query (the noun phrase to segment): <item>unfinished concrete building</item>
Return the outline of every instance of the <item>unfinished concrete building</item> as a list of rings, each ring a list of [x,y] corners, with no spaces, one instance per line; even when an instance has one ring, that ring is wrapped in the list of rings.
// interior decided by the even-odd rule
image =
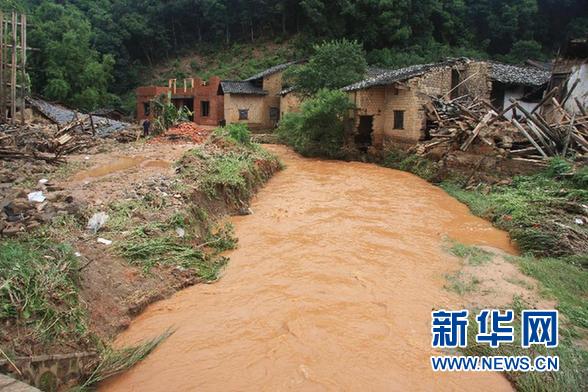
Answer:
[[[465,95],[494,100],[501,109],[509,98],[519,98],[532,91],[538,95],[528,98],[540,100],[550,73],[533,68],[508,66],[501,64],[460,58],[437,63],[416,65],[394,70],[372,70],[372,76],[344,88],[356,108],[352,120],[352,125],[356,145],[363,149],[371,147],[382,148],[390,144],[400,147],[409,146],[427,137],[427,116],[424,108],[434,98],[456,99]]]
[[[170,80],[167,87],[153,86],[140,87],[136,90],[137,104],[136,111],[138,120],[142,120],[153,117],[155,111],[153,100],[162,97],[162,100],[168,100],[178,108],[186,107],[193,114],[190,120],[202,125],[210,125],[215,126],[220,124],[224,118],[224,104],[223,93],[220,87],[222,81],[217,77],[212,77],[207,81],[197,78],[186,79],[178,86],[175,79]]]

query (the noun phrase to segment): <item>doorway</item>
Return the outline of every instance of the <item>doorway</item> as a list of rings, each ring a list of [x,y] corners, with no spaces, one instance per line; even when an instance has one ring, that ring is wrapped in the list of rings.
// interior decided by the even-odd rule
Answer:
[[[358,149],[363,152],[367,152],[368,148],[372,145],[373,121],[373,116],[367,116],[363,115],[359,117],[359,121],[358,132],[355,138],[355,142]]]

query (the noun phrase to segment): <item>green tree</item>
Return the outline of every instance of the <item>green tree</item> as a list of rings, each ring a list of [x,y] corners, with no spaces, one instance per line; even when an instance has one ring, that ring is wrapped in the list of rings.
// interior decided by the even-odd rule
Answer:
[[[45,1],[35,11],[33,15],[34,29],[30,32],[31,45],[40,49],[40,53],[32,57],[32,65],[33,87],[49,99],[63,102],[87,110],[91,110],[101,105],[111,104],[114,98],[108,91],[112,78],[114,59],[112,55],[102,55],[91,46],[93,35],[90,23],[78,9],[70,5],[60,5]]]
[[[286,80],[296,89],[299,94],[309,96],[314,94],[322,89],[337,89],[355,82],[361,79],[365,76],[367,68],[367,63],[365,59],[365,54],[360,43],[343,39],[344,40],[330,41],[314,46],[314,53],[306,64],[296,67],[292,67],[286,74]]]
[[[321,156],[331,158],[341,157],[345,138],[345,122],[352,105],[346,93],[339,90],[332,90],[322,89],[314,97],[303,102],[300,113],[290,113],[284,116],[278,129],[278,134],[281,140],[292,146],[298,152],[307,156]]]

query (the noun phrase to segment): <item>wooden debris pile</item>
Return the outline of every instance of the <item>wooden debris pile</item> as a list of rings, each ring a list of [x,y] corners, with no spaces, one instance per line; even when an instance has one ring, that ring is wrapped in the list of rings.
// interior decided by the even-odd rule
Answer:
[[[61,128],[49,125],[29,124],[23,126],[2,124],[0,128],[0,160],[15,160],[20,159],[44,161],[48,163],[59,163],[64,161],[64,156],[87,149],[95,145],[96,141],[91,132],[92,126],[80,120],[76,120]]]
[[[560,103],[555,97],[558,90],[554,89],[545,95],[542,101],[532,110],[528,110],[518,101],[511,99],[511,104],[499,111],[487,100],[466,96],[451,100],[433,98],[424,108],[428,119],[428,130],[430,138],[417,146],[416,152],[423,155],[436,146],[446,146],[448,150],[468,151],[474,144],[479,148],[489,148],[499,154],[517,160],[541,163],[545,160],[555,156],[578,158],[588,157],[588,117],[584,108],[580,108],[582,116],[569,115],[563,108],[565,100]],[[553,119],[548,122],[546,118]]]

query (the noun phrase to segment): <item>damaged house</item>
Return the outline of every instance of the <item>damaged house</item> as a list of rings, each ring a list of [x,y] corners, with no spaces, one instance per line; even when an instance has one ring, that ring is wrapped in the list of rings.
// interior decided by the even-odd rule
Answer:
[[[576,38],[568,41],[561,49],[554,63],[552,76],[549,84],[550,90],[557,88],[555,94],[561,103],[561,106],[569,113],[578,116],[585,116],[588,105],[588,38]],[[545,116],[554,121],[557,112],[554,105],[549,104],[544,107]]]
[[[382,148],[389,144],[404,147],[413,145],[420,140],[428,138],[428,121],[427,110],[433,99],[443,98],[451,100],[466,96],[482,98],[495,101],[498,108],[503,108],[510,98],[527,98],[530,109],[535,101],[539,102],[549,78],[549,73],[538,68],[510,66],[492,62],[476,61],[464,58],[459,58],[437,63],[416,65],[394,70],[375,70],[372,76],[343,88],[348,94],[355,106],[352,121],[356,145],[363,149],[371,147]]]

